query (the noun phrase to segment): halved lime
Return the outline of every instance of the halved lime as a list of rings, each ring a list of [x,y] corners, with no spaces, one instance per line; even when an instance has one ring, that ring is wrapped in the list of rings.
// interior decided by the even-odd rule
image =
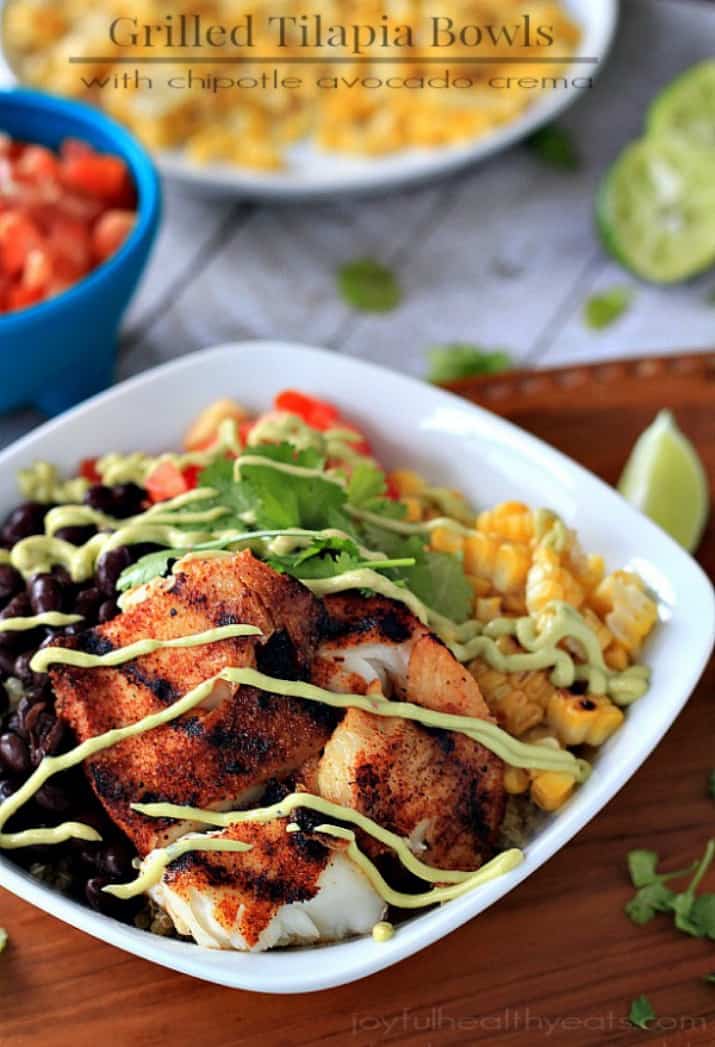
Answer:
[[[640,435],[632,451],[617,487],[622,495],[666,531],[687,550],[692,552],[698,545],[709,515],[710,497],[707,477],[700,459],[693,445],[679,429],[670,411],[662,410],[651,425]]]
[[[648,135],[676,134],[691,145],[708,148],[715,148],[715,60],[707,60],[693,66],[674,80],[657,95],[648,112],[646,126]]]
[[[596,206],[597,223],[606,248],[625,266],[644,279],[657,283],[672,283],[686,279],[708,268],[715,260],[715,151],[684,146],[683,142],[675,136],[640,139],[628,146],[606,174],[598,192]]]

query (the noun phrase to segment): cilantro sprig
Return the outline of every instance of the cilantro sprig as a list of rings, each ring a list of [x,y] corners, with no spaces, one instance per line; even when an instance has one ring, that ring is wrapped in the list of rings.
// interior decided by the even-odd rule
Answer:
[[[409,590],[432,609],[461,623],[470,616],[473,594],[460,560],[455,556],[428,550],[424,536],[396,534],[393,530],[354,518],[349,508],[368,510],[372,519],[397,520],[405,516],[405,504],[387,497],[386,474],[370,461],[358,463],[340,484],[328,475],[321,475],[327,464],[321,454],[312,448],[299,450],[287,443],[252,446],[250,463],[242,464],[237,480],[234,460],[220,458],[203,470],[197,479],[200,487],[211,488],[217,493],[195,505],[196,509],[224,508],[216,523],[220,529],[216,538],[197,545],[152,552],[124,571],[117,586],[124,591],[166,574],[171,564],[188,552],[249,547],[277,570],[303,580],[328,578],[366,568],[378,571]],[[297,530],[314,532],[339,531],[340,535],[317,535],[296,550],[267,553],[264,539]],[[296,474],[271,467],[270,460],[314,471],[315,475]],[[385,554],[380,559],[365,556],[365,548]]]

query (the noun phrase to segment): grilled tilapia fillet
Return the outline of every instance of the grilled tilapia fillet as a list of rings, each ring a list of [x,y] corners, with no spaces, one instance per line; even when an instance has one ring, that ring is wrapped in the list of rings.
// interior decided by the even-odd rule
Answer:
[[[59,665],[50,670],[59,713],[82,741],[160,710],[226,666],[255,667],[273,676],[298,678],[307,675],[322,613],[319,602],[298,581],[276,572],[245,551],[230,558],[187,560],[173,576],[159,583],[148,597],[108,623],[63,642],[90,653],[103,653],[145,638],[173,639],[235,622],[257,625],[263,636],[235,638],[191,648],[161,650],[114,668],[82,669]],[[322,750],[334,724],[333,714],[321,705],[220,682],[208,701],[178,719],[112,747],[84,761],[91,784],[113,820],[126,832],[142,855],[187,831],[187,824],[145,818],[129,809],[132,802],[164,801],[201,807],[230,808],[255,798],[266,779],[282,777]]]
[[[338,940],[352,934],[366,934],[384,914],[385,905],[359,867],[346,856],[344,841],[330,840],[328,846],[301,832],[286,832],[287,819],[281,818],[264,824],[252,823],[237,824],[211,836],[239,840],[250,844],[253,849],[241,853],[193,851],[169,865],[158,885],[150,890],[153,899],[169,913],[179,933],[191,934],[199,945],[216,948],[258,951],[274,947]]]
[[[358,810],[380,824],[412,840],[417,854],[425,861],[440,868],[477,869],[492,853],[505,808],[502,761],[482,745],[456,732],[430,729],[404,719],[380,717],[351,708],[332,734],[317,768],[317,791],[327,799]],[[377,688],[387,695],[442,712],[491,719],[476,681],[435,636],[401,605],[380,597],[366,599],[350,594],[326,599],[327,622],[324,637],[313,665],[313,681],[335,691],[363,693]],[[370,837],[361,837],[361,846],[374,857],[382,848]]]

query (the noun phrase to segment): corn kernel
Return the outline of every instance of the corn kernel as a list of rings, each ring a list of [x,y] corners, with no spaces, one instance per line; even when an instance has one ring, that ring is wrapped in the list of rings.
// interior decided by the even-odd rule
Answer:
[[[419,495],[425,488],[425,480],[412,470],[395,470],[389,474],[388,479],[390,483],[401,497]]]
[[[522,794],[528,790],[531,782],[529,773],[526,769],[514,767],[506,764],[504,772],[504,787],[506,792],[511,795],[517,795]]]
[[[557,691],[552,695],[547,708],[547,722],[556,735],[560,743],[565,746],[573,746],[582,744],[601,745],[621,724],[624,718],[623,714],[607,697],[595,695],[573,695],[566,691]]]
[[[558,810],[570,796],[575,786],[575,779],[572,775],[562,772],[545,771],[535,776],[532,782],[530,795],[533,802],[543,810],[551,812]]]
[[[449,528],[441,527],[437,527],[431,532],[430,541],[431,547],[438,552],[444,552],[453,554],[462,552],[464,547],[464,537]]]
[[[423,508],[422,504],[418,498],[414,496],[401,496],[401,502],[405,505],[407,510],[405,518],[406,522],[418,522],[422,520],[423,516]]]
[[[188,451],[194,451],[206,449],[216,439],[219,427],[223,421],[230,419],[238,423],[245,420],[247,416],[245,411],[241,405],[229,399],[222,399],[206,407],[194,420],[184,437],[184,448]]]

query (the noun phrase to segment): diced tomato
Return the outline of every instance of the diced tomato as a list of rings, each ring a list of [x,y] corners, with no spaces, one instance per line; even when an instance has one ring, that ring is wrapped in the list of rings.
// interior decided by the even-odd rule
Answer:
[[[119,249],[131,231],[135,223],[136,215],[134,211],[114,210],[109,210],[100,217],[94,227],[92,234],[92,248],[95,259],[99,262],[105,261]]]
[[[390,476],[386,476],[386,497],[392,500],[399,501],[401,497],[400,493]]]
[[[24,267],[21,284],[27,289],[44,293],[52,281],[53,275],[53,267],[52,260],[49,250],[45,247],[38,247],[31,250],[28,255]]]
[[[243,447],[247,446],[249,435],[255,424],[255,420],[249,419],[239,423],[238,428],[238,433],[241,445]]]
[[[126,165],[120,157],[104,154],[88,153],[90,154],[63,156],[61,164],[61,178],[64,185],[71,189],[100,199],[111,205],[120,205],[126,201],[131,188],[131,179]]]
[[[37,183],[58,178],[59,162],[57,155],[49,149],[39,145],[28,145],[23,150],[16,162],[14,168],[15,175],[21,179]]]
[[[0,313],[26,306],[59,293],[76,282],[115,252],[124,241],[135,220],[136,194],[127,166],[121,157],[96,153],[88,143],[70,139],[56,153],[42,145],[20,142],[0,132]]]
[[[311,397],[294,390],[286,390],[276,396],[274,403],[275,409],[289,412],[297,415],[313,428],[324,431],[334,426],[340,418],[339,411],[332,405],[319,399]]]
[[[60,147],[59,153],[62,160],[69,160],[79,158],[93,154],[93,148],[84,140],[69,137],[64,139]]]
[[[48,229],[47,240],[54,262],[54,270],[58,277],[73,282],[91,270],[93,256],[89,228],[81,220],[56,212],[48,219]]]
[[[43,288],[37,288],[27,287],[22,284],[15,284],[9,291],[6,296],[6,302],[7,308],[11,311],[29,306],[35,304],[44,297]]]
[[[20,212],[16,211],[0,215],[0,266],[9,276],[17,276],[23,271],[27,257],[32,250],[41,246],[42,242],[41,234],[34,224]]]
[[[188,491],[196,488],[198,483],[198,477],[202,470],[202,466],[190,465],[182,470],[183,477]]]
[[[360,440],[351,442],[350,447],[359,454],[367,456],[372,456],[373,452],[371,446],[360,429],[353,424],[340,419],[338,424],[340,428],[352,431],[360,436]]]
[[[79,475],[93,484],[101,483],[101,476],[96,467],[97,458],[86,458],[81,460],[79,468]]]
[[[163,462],[154,468],[147,478],[145,484],[149,497],[153,503],[159,502],[173,498],[190,490],[186,477],[178,467],[170,462]]]

